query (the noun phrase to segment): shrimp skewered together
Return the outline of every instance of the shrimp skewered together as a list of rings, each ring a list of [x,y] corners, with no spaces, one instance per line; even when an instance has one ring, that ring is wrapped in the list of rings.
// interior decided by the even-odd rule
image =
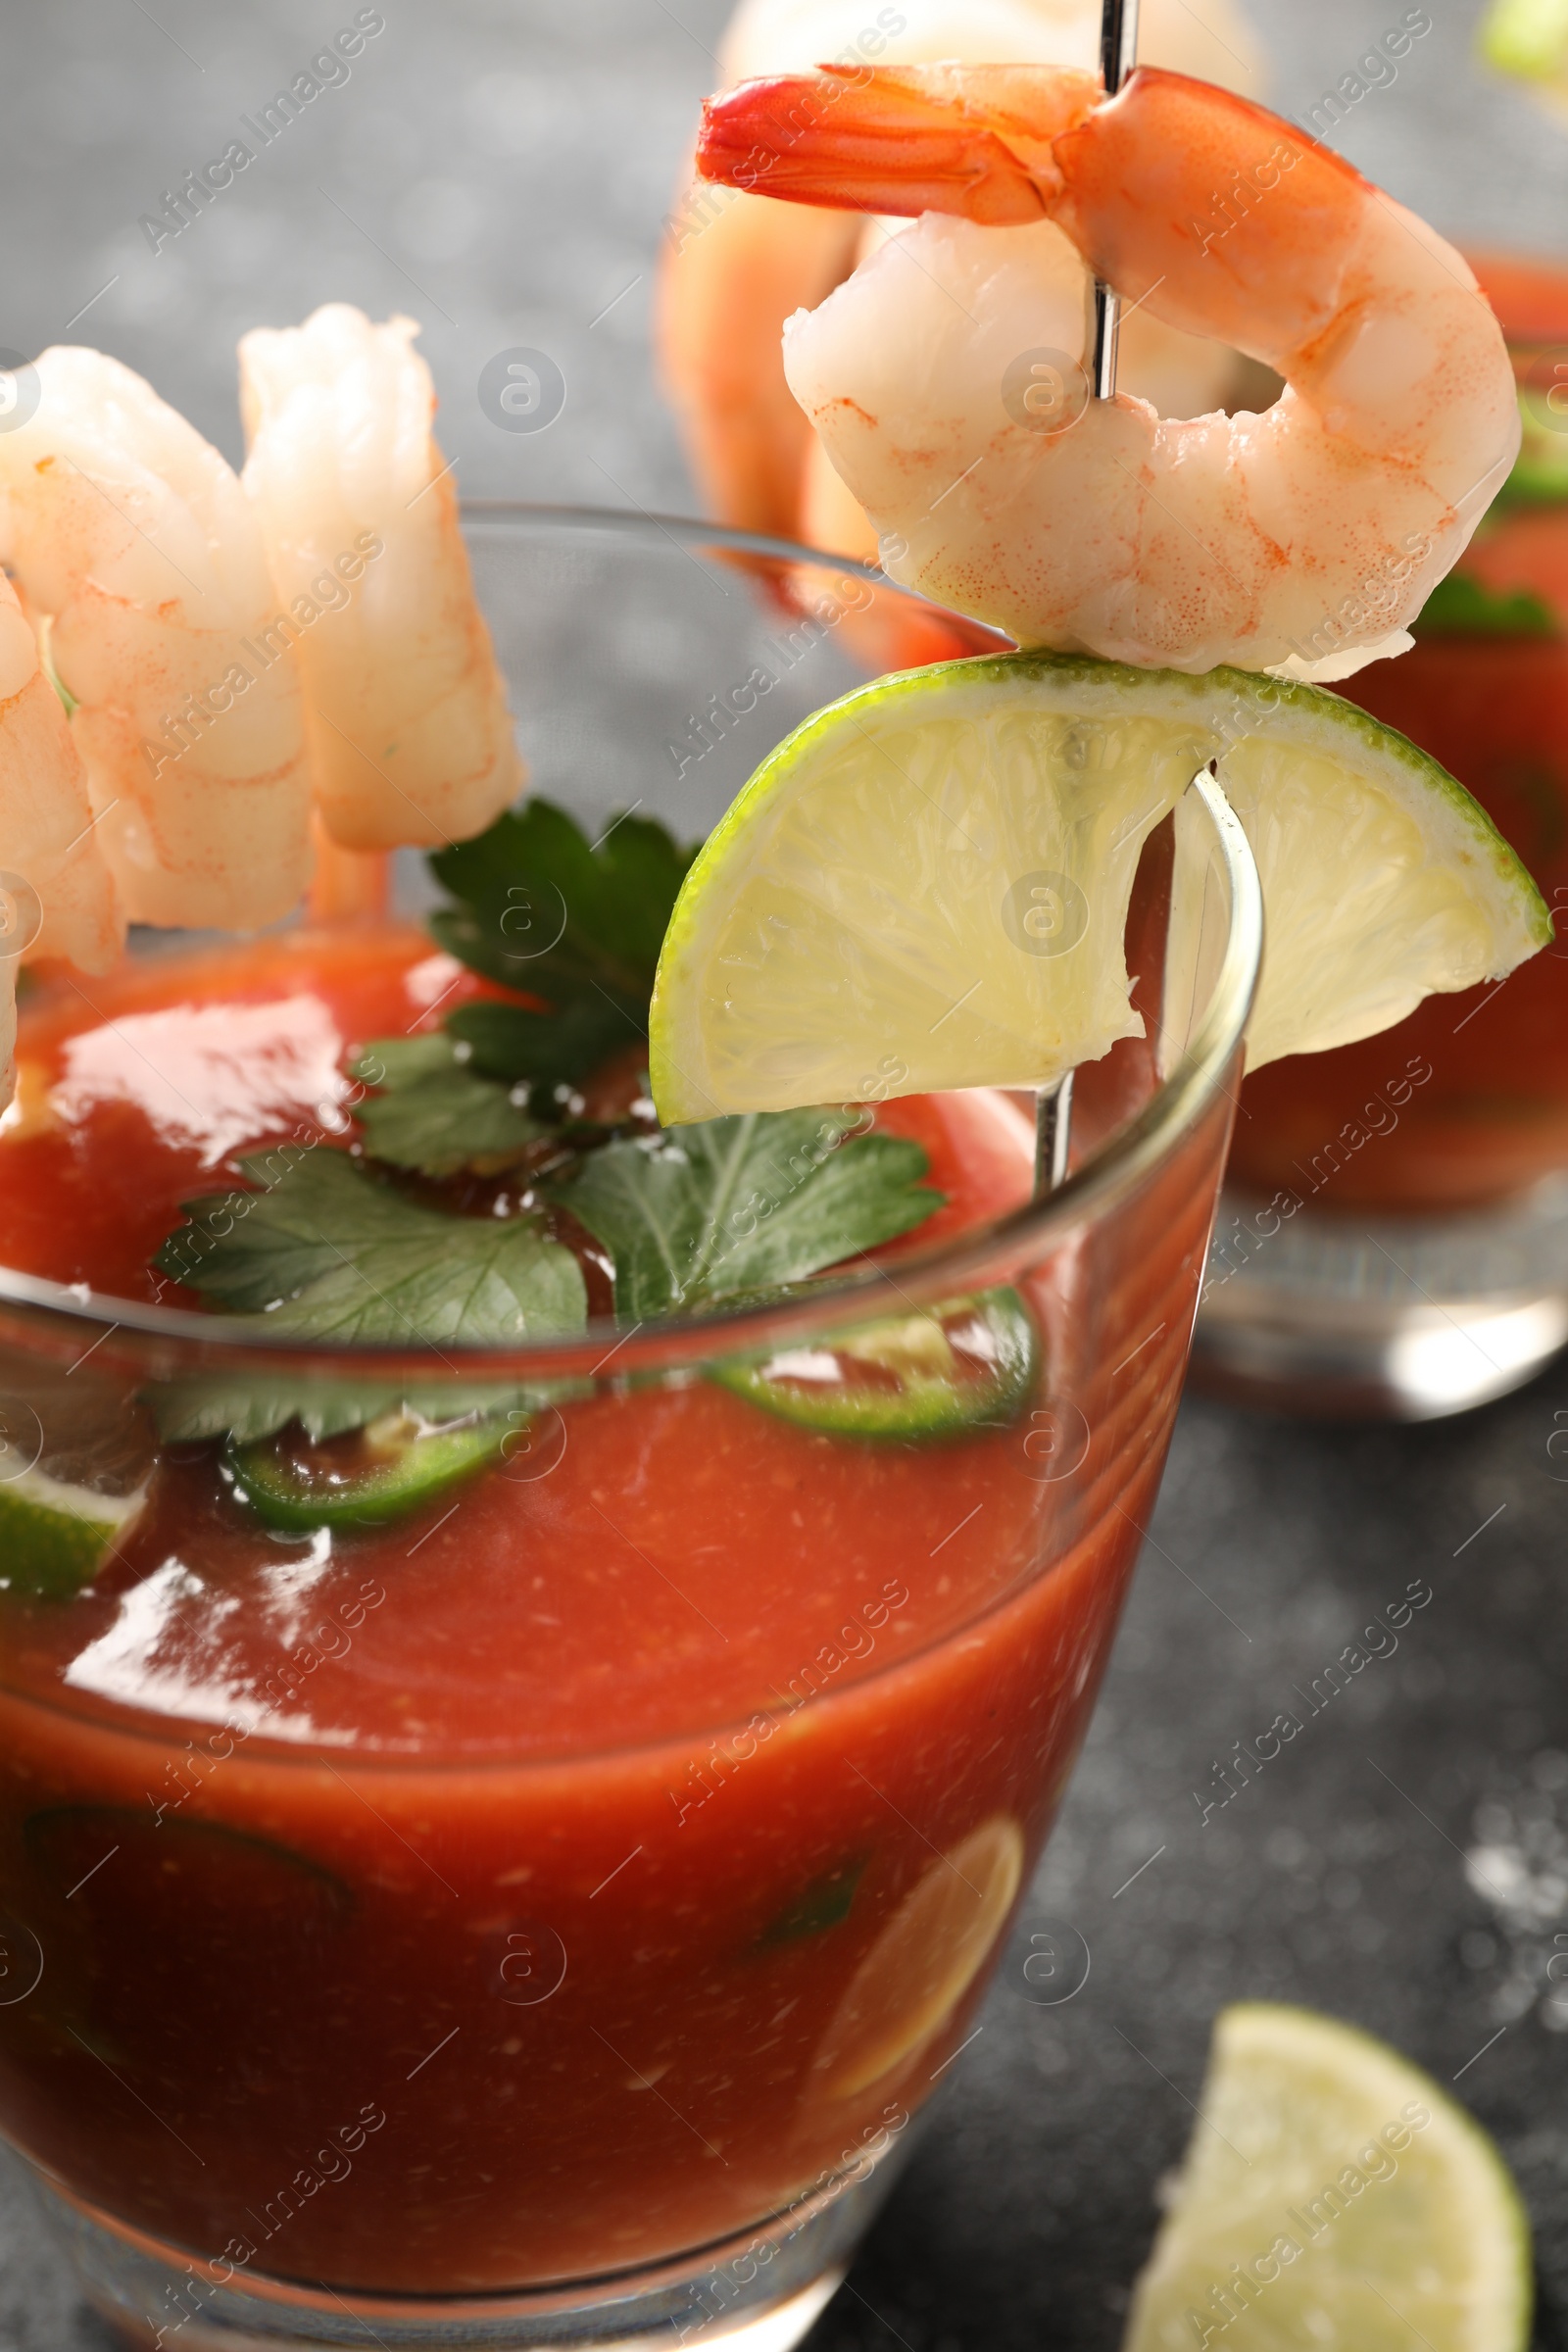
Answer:
[[[721,520],[875,560],[875,533],[830,465],[786,386],[778,346],[784,321],[797,308],[816,306],[885,240],[889,225],[858,211],[788,210],[734,188],[722,200],[709,189],[687,198],[672,217],[661,270],[660,330],[663,370],[701,485]],[[743,0],[721,44],[721,70],[727,82],[807,71],[828,57],[905,65],[941,60],[1091,66],[1099,52],[1099,0],[909,0],[871,19],[863,0]],[[1243,365],[1234,351],[1177,332],[1145,308],[1128,322],[1120,355],[1122,383],[1182,416],[1197,414],[1234,396]],[[1143,0],[1142,50],[1152,61],[1251,90],[1259,78],[1253,44],[1225,0],[1209,0],[1203,24],[1182,0]],[[1058,233],[1047,224],[1035,232],[1056,273],[1083,278],[1082,266]]]
[[[15,1038],[15,987],[18,964],[38,955],[66,958],[87,973],[107,970],[118,956],[124,928],[113,880],[95,833],[86,774],[58,695],[40,665],[37,641],[10,584],[0,573],[0,1108],[11,1099]]]
[[[475,597],[452,482],[430,429],[435,401],[428,368],[411,347],[418,325],[404,317],[376,326],[351,305],[323,305],[298,329],[255,329],[240,341],[241,396],[249,452],[243,478],[264,537],[278,599],[294,618],[316,792],[327,834],[345,849],[364,851],[449,843],[481,830],[512,802],[524,781],[502,680]]]
[[[749,83],[709,104],[698,160],[704,174],[809,205],[929,215],[785,332],[785,374],[842,476],[878,525],[893,575],[1034,644],[1200,673],[1222,662],[1311,677],[1340,677],[1410,642],[1403,629],[1461,552],[1516,455],[1520,426],[1503,337],[1465,262],[1425,224],[1278,118],[1210,86],[1145,66],[1108,101],[1095,77],[1065,69],[947,67],[841,72]],[[1287,389],[1265,414],[1168,420],[1134,396],[1087,400],[1081,300],[1019,251],[1030,223],[1055,222],[1092,271],[1176,328],[1225,341],[1280,372]],[[1081,393],[1032,416],[1008,371],[1054,352]]]
[[[260,646],[274,605],[259,532],[236,477],[217,451],[129,368],[93,350],[56,346],[37,359],[37,410],[0,439],[0,558],[20,583],[31,615],[49,620],[53,667],[75,704],[70,730],[86,764],[100,846],[131,920],[251,929],[289,911],[309,875],[308,788],[300,697],[291,662],[271,660]],[[0,863],[17,861],[0,839]]]

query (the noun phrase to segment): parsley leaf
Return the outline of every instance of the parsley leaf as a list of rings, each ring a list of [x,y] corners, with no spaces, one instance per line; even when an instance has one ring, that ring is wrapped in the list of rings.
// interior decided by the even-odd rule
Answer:
[[[442,1029],[437,1031],[378,1040],[364,1048],[349,1065],[350,1074],[372,1086],[411,1086],[445,1072],[460,1058]]]
[[[848,1141],[859,1119],[848,1111],[808,1110],[728,1116],[637,1140],[617,1141],[585,1158],[579,1170],[549,1190],[614,1256],[616,1315],[636,1321],[797,1281],[913,1228],[944,1203],[944,1196],[921,1183],[929,1164],[919,1145],[877,1133]]]
[[[489,1001],[462,1006],[447,1017],[446,1032],[468,1048],[471,1067],[485,1076],[512,1084],[528,1080],[546,1096],[556,1085],[568,1085],[584,1077],[619,1050],[642,1041],[646,1035],[647,1005],[635,1020],[622,1004],[600,998],[585,998],[564,1005],[559,1012],[543,1014]]]
[[[691,858],[661,825],[626,815],[595,846],[563,810],[537,801],[429,861],[455,902],[430,918],[438,942],[477,970],[552,1008],[481,1001],[461,1007],[437,1034],[378,1041],[357,1058],[354,1074],[378,1091],[358,1108],[369,1156],[437,1177],[473,1165],[507,1166],[547,1135],[576,1163],[542,1187],[613,1254],[617,1313],[627,1321],[787,1287],[918,1225],[942,1203],[917,1144],[878,1133],[858,1137],[858,1114],[817,1109],[718,1119],[666,1134],[606,1142],[562,1111],[570,1090],[646,1030],[653,980],[669,913]],[[354,1344],[496,1345],[574,1334],[586,1326],[586,1288],[576,1256],[549,1237],[537,1213],[509,1219],[458,1216],[422,1206],[342,1151],[282,1148],[238,1162],[253,1189],[187,1202],[188,1223],[166,1242],[156,1264],[228,1312],[265,1318],[270,1332]],[[467,1410],[530,1410],[578,1385],[531,1391],[432,1380],[414,1394],[310,1376],[289,1381],[261,1375],[224,1386],[172,1383],[156,1402],[166,1438],[265,1438],[297,1418],[315,1438],[340,1434],[402,1404],[434,1421]]]
[[[682,850],[659,823],[624,815],[595,847],[566,812],[538,799],[503,815],[485,834],[434,856],[428,862],[457,902],[430,916],[430,930],[442,946],[484,974],[550,1005],[548,1010],[486,1000],[449,1013],[440,1034],[377,1042],[361,1056],[354,1074],[381,1090],[359,1109],[368,1152],[378,1159],[439,1177],[469,1167],[492,1173],[510,1163],[561,1118],[564,1096],[617,1053],[646,1039],[654,974],[668,915],[695,849]]]
[[[519,1008],[471,1005],[453,1017],[454,1032],[470,1040],[491,1075],[567,1080],[580,1076],[615,1047],[645,1035],[654,976],[670,910],[697,847],[683,848],[657,822],[626,813],[594,846],[564,809],[535,798],[517,811],[504,813],[485,833],[430,857],[431,870],[457,903],[432,914],[429,927],[440,945],[472,968],[514,990],[539,998],[582,1024],[570,1033],[574,1053],[591,1056],[561,1067],[568,1032]],[[582,1021],[591,1006],[596,1026]]]
[[[776,1915],[757,1939],[758,1948],[765,1950],[827,1932],[848,1917],[868,1857],[860,1854],[811,1882]]]
[[[565,1396],[572,1385],[428,1384],[391,1388],[318,1379],[259,1379],[221,1384],[192,1380],[163,1383],[146,1392],[164,1443],[198,1442],[227,1434],[238,1444],[260,1441],[296,1422],[315,1441],[348,1433],[400,1409],[438,1425],[473,1413],[527,1413]]]
[[[320,1148],[292,1160],[277,1177],[265,1156],[241,1160],[242,1173],[268,1190],[208,1197],[185,1204],[190,1224],[171,1237],[157,1256],[158,1266],[233,1313],[267,1313],[269,1331],[354,1344],[502,1344],[577,1333],[586,1323],[586,1294],[581,1270],[571,1252],[547,1237],[538,1221],[457,1217],[424,1208],[373,1178],[344,1152]]]
[[[1411,628],[1416,637],[1450,635],[1551,637],[1558,631],[1549,607],[1538,596],[1527,591],[1500,596],[1465,574],[1452,571],[1437,584]]]
[[[548,1130],[514,1102],[510,1089],[476,1072],[450,1032],[374,1042],[352,1065],[352,1074],[384,1090],[361,1102],[357,1110],[368,1152],[377,1159],[440,1178],[472,1165],[492,1172],[511,1163]]]

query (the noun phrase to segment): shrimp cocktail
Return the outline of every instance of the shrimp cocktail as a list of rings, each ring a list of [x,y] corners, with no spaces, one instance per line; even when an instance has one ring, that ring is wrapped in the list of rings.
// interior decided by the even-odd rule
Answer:
[[[1287,401],[1258,419],[1201,415],[1272,402],[1291,345],[1311,345],[1314,301],[1372,330],[1366,286],[1342,286],[1335,256],[1296,250],[1278,190],[1295,184],[1297,146],[1224,155],[1191,124],[1192,178],[1157,195],[1198,270],[1167,313],[1160,297],[1133,301],[1121,324],[1119,386],[1197,425],[1162,426],[1152,474],[1134,444],[1077,446],[1089,391],[1076,320],[1082,273],[1060,234],[925,226],[871,265],[891,226],[844,188],[787,209],[765,153],[736,159],[732,185],[682,199],[664,262],[664,363],[699,476],[724,516],[873,559],[879,539],[893,568],[1036,641],[1185,665],[1224,650],[1200,628],[1055,609],[970,530],[1004,514],[1013,484],[1063,536],[1078,530],[1085,491],[1103,502],[1098,559],[1077,577],[1109,597],[1128,568],[1151,595],[1193,564],[1203,599],[1229,598],[1241,663],[1326,681],[1420,745],[1476,793],[1549,899],[1568,878],[1562,846],[1566,438],[1559,374],[1568,322],[1560,272],[1493,256],[1475,265],[1514,355],[1525,438],[1512,472],[1454,574],[1427,565],[1427,523],[1369,508],[1359,476],[1317,473]],[[1196,1348],[1202,1377],[1244,1397],[1341,1410],[1448,1410],[1523,1379],[1564,1338],[1564,1090],[1559,1068],[1559,956],[1544,956],[1503,996],[1488,981],[1329,1055],[1292,1056],[1248,1082]],[[1002,17],[929,8],[870,37],[843,1],[744,0],[722,51],[734,78],[805,68],[829,55],[849,70],[821,103],[836,110],[869,60],[1087,64],[1097,53],[1099,12],[1010,0]],[[1254,42],[1229,19],[1145,8],[1139,55],[1252,92],[1259,78]],[[1425,483],[1428,417],[1366,416],[1350,436]],[[1258,256],[1276,235],[1278,269],[1238,351],[1243,228]],[[1496,483],[1480,463],[1443,485],[1466,528]],[[1281,631],[1267,648],[1247,644],[1259,587],[1277,600]],[[1348,233],[1366,198],[1316,157]],[[863,271],[838,302],[781,331],[799,306],[816,304],[858,257]],[[1127,533],[1139,498],[1157,500],[1165,546]],[[1105,267],[1123,266],[1125,237],[1106,217],[1089,240]],[[1469,463],[1468,426],[1450,410],[1446,453]],[[876,322],[846,364],[840,325]],[[1477,434],[1477,456],[1494,456],[1501,414]],[[1399,368],[1378,363],[1374,392],[1396,393]],[[1381,271],[1387,293],[1404,270],[1396,241]],[[1026,528],[1010,544],[1033,563],[1044,543]],[[1397,309],[1414,351],[1413,281]],[[917,620],[889,651],[917,658]],[[1367,660],[1381,628],[1399,659]],[[1393,305],[1379,302],[1380,335],[1395,333]]]
[[[784,367],[904,578],[712,527],[545,510],[457,511],[411,325],[337,307],[243,342],[244,476],[115,361],[46,351],[0,449],[5,594],[0,834],[20,1000],[0,1155],[0,2119],[122,2341],[627,2344],[722,2336],[784,2352],[823,2305],[974,2020],[1080,1743],[1171,1432],[1243,1061],[1337,1046],[1521,963],[1547,936],[1540,896],[1486,815],[1429,756],[1300,676],[1315,616],[1353,575],[1378,582],[1342,660],[1386,648],[1460,552],[1518,442],[1510,367],[1493,316],[1456,255],[1273,117],[1200,83],[1142,71],[1113,101],[1086,73],[1039,66],[864,72],[743,85],[709,110],[703,172],[811,205],[927,215],[789,330]],[[1289,378],[1274,410],[1179,425],[1082,384],[1089,269],[1177,331],[1223,336]],[[1000,389],[1017,356],[1052,348],[1085,395],[1060,432]],[[424,849],[420,922],[383,912],[380,857]],[[946,658],[866,682],[864,649],[896,642]],[[1055,1102],[1045,1167],[1019,1089]],[[1204,230],[1214,184],[1247,191]]]
[[[877,533],[792,392],[782,364],[781,331],[796,310],[816,305],[888,238],[889,223],[857,206],[780,206],[760,174],[752,185],[694,182],[677,199],[662,251],[659,336],[664,372],[699,484],[722,520],[878,562]],[[959,0],[921,0],[917,7],[868,11],[859,0],[741,0],[718,48],[724,81],[807,72],[828,58],[858,68],[961,59],[966,64],[1091,66],[1100,54],[1100,0],[990,0],[982,10]],[[1249,379],[1263,372],[1221,342],[1183,331],[1144,304],[1120,321],[1118,382],[1167,413],[1189,416],[1244,402]],[[1200,16],[1181,0],[1141,0],[1137,49],[1142,60],[1256,95],[1262,76],[1257,41],[1233,0],[1206,0]],[[1056,421],[1073,362],[1057,352],[1024,355],[1005,388],[1015,413],[1041,429]],[[908,641],[918,644],[919,614],[906,608],[901,617]]]

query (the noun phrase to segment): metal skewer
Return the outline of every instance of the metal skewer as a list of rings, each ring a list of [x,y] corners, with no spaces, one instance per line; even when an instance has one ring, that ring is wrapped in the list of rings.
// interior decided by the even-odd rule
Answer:
[[[1107,98],[1115,96],[1135,66],[1138,29],[1139,0],[1102,0],[1100,66]],[[1110,399],[1116,390],[1120,298],[1108,284],[1097,278],[1094,287],[1093,388],[1096,399]]]
[[[1074,1073],[1071,1069],[1052,1086],[1037,1090],[1034,1199],[1042,1199],[1058,1189],[1067,1175]],[[1107,98],[1116,95],[1136,63],[1139,0],[1102,0],[1100,65]],[[1097,277],[1093,290],[1092,380],[1094,397],[1104,401],[1115,396],[1121,300],[1112,287]]]

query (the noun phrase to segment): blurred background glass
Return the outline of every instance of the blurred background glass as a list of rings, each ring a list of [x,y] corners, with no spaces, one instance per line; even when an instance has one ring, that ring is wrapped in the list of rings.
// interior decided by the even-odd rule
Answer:
[[[1196,1359],[1201,1379],[1240,1399],[1309,1411],[1426,1418],[1471,1407],[1528,1380],[1568,1339],[1568,270],[1535,256],[1471,249],[1476,268],[1507,336],[1518,385],[1524,442],[1508,482],[1414,625],[1415,646],[1342,682],[1343,693],[1430,752],[1475,795],[1529,867],[1552,912],[1558,939],[1506,980],[1429,999],[1396,1027],[1329,1054],[1286,1057],[1245,1083]]]

